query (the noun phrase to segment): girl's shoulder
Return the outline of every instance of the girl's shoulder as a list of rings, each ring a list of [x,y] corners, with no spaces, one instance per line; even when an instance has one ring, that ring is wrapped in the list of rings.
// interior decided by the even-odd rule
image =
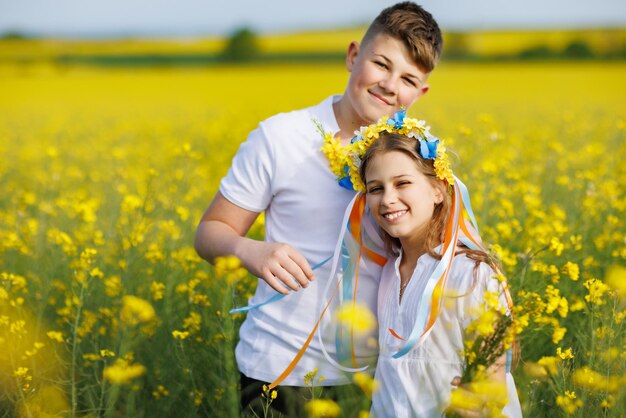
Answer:
[[[448,279],[448,283],[461,289],[469,290],[470,288],[484,290],[493,288],[497,288],[496,272],[488,263],[472,259],[466,253],[456,254],[452,262]]]

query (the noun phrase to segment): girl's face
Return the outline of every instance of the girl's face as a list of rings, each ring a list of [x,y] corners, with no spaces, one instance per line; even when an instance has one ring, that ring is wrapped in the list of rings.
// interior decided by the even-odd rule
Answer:
[[[371,158],[365,171],[367,200],[368,205],[377,223],[391,236],[399,239],[404,246],[406,242],[422,239],[425,234],[427,226],[432,217],[435,205],[443,201],[443,193],[431,180],[420,171],[416,163],[404,153],[399,151],[389,151],[380,153]]]

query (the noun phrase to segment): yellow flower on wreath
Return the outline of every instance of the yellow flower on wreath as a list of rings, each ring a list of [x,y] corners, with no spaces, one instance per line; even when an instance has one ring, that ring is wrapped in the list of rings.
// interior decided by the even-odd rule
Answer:
[[[331,171],[337,176],[340,184],[344,185],[343,180],[349,179],[353,190],[365,192],[365,186],[361,180],[359,173],[362,157],[376,139],[384,132],[395,133],[415,139],[419,144],[420,155],[424,158],[434,160],[435,173],[439,179],[447,181],[451,185],[455,181],[451,170],[444,142],[436,138],[429,133],[430,128],[426,126],[424,121],[406,117],[406,110],[402,109],[394,114],[391,118],[384,116],[375,123],[360,128],[352,139],[350,144],[342,146],[332,133],[324,132],[323,128],[318,121],[313,120],[324,139],[322,151],[328,160]]]

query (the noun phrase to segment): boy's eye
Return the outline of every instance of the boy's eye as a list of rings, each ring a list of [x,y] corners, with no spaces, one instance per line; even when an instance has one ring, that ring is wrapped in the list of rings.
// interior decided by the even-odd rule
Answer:
[[[405,82],[411,86],[414,87],[416,87],[416,84],[412,79],[408,78],[404,78]]]
[[[387,69],[388,68],[387,64],[381,61],[374,61],[376,65],[380,66],[379,67]]]

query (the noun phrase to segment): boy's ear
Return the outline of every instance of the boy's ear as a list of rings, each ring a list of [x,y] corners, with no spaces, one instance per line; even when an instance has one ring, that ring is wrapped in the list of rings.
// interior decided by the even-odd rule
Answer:
[[[357,41],[353,41],[349,44],[346,57],[346,65],[348,72],[351,72],[358,55],[360,47],[360,45]]]
[[[427,93],[430,89],[430,87],[428,83],[424,83],[419,89],[418,98],[421,97]]]

